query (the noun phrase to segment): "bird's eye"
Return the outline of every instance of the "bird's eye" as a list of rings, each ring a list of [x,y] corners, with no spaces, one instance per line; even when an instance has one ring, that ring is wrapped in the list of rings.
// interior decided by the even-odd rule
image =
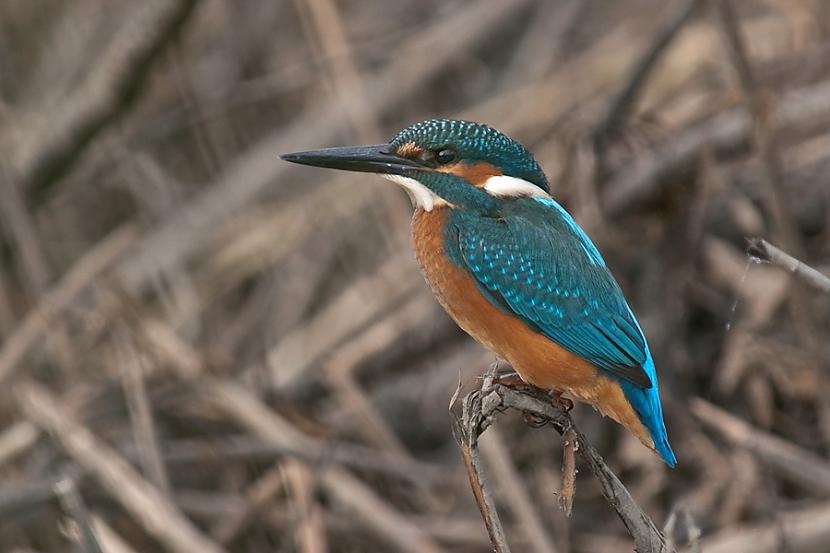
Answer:
[[[442,164],[446,164],[451,162],[456,159],[456,153],[453,149],[445,148],[444,149],[438,150],[435,154],[435,159],[437,163]]]

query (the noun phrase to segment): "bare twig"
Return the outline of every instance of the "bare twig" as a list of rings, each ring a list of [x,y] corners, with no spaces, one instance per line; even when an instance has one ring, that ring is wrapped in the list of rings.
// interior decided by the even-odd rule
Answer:
[[[241,155],[203,194],[145,236],[140,251],[124,263],[119,272],[130,291],[145,285],[155,276],[171,266],[180,262],[203,245],[208,232],[230,213],[245,205],[290,170],[289,164],[279,163],[276,154],[310,144],[323,144],[348,124],[338,105],[322,109],[315,104],[288,129],[281,129],[268,136]],[[527,4],[527,0],[506,3],[499,0],[488,0],[470,4],[445,17],[440,23],[412,36],[403,46],[397,57],[410,61],[404,65],[395,64],[366,79],[364,86],[374,110],[379,116],[398,104],[410,93],[458,58],[459,54],[484,38],[509,15]],[[361,92],[356,90],[344,91],[344,98]]]
[[[40,132],[36,132],[15,155],[16,165],[14,169],[24,190],[46,187],[71,168],[94,138],[137,100],[152,66],[166,46],[176,37],[199,0],[177,0],[173,2],[163,0],[140,6],[128,24],[129,28],[117,34],[117,39],[105,51],[100,59],[89,65],[95,69],[89,77],[57,111],[51,110]]]
[[[315,498],[316,480],[312,471],[302,463],[292,459],[286,465],[284,469],[288,483],[295,501],[297,522],[295,536],[295,541],[297,545],[297,550],[301,553],[325,553],[328,549],[325,534],[321,509]]]
[[[14,179],[9,176],[4,163],[0,160],[0,175],[3,181],[0,185],[0,212],[4,226],[21,259],[21,276],[33,302],[47,290],[53,274],[43,246],[39,230],[30,211],[27,206]],[[66,330],[62,322],[58,322],[46,337],[48,349],[54,358],[65,370],[71,367],[72,360],[72,350]]]
[[[562,483],[559,501],[561,507],[567,517],[571,516],[575,491],[576,472],[575,457],[575,452],[577,448],[577,436],[572,428],[567,430],[563,435],[563,452],[562,475]]]
[[[491,428],[488,437],[481,442],[480,446],[484,459],[491,468],[500,491],[514,515],[516,520],[521,521],[520,525],[529,539],[531,545],[526,550],[540,552],[555,552],[556,548],[539,515],[539,510],[533,505],[527,489],[515,465],[508,454],[509,450],[503,438],[496,428]]]
[[[0,350],[0,382],[6,380],[14,371],[18,363],[28,351],[47,330],[55,316],[69,305],[82,290],[87,286],[121,254],[132,241],[135,235],[133,226],[124,226],[114,232],[90,250],[72,267],[61,278],[50,291],[43,295],[38,304],[6,340]]]
[[[761,238],[754,238],[749,240],[749,246],[747,251],[748,255],[755,257],[763,261],[769,262],[791,273],[807,284],[818,290],[826,293],[830,293],[830,277],[807,265]]]
[[[705,553],[777,553],[784,551],[811,553],[819,553],[827,550],[827,544],[830,539],[830,504],[825,503],[818,506],[792,512],[780,514],[773,520],[754,525],[724,530],[702,541],[699,549]]]
[[[440,546],[422,529],[350,473],[338,467],[329,467],[320,474],[320,483],[325,492],[357,515],[363,523],[401,551],[415,553],[439,553],[447,550]]]
[[[83,545],[85,553],[104,553],[99,542],[89,513],[78,490],[75,482],[72,478],[65,476],[57,481],[54,486],[55,493],[64,509],[76,525],[80,533],[78,541]]]
[[[99,516],[92,514],[92,524],[103,548],[106,553],[136,553],[134,549]]]
[[[477,437],[492,421],[492,417],[506,408],[513,408],[532,415],[549,423],[561,434],[571,431],[581,458],[586,462],[599,483],[604,497],[621,519],[634,540],[637,553],[668,552],[662,535],[653,522],[639,507],[625,487],[574,425],[567,411],[553,405],[542,391],[530,389],[526,390],[517,390],[497,384],[493,385],[491,379],[485,378],[481,388],[470,393],[464,400],[465,411],[462,417],[462,428],[466,426]],[[487,501],[487,494],[480,491],[480,467],[466,463],[476,498],[486,522],[489,520],[499,522],[491,500]],[[465,442],[475,444],[475,440],[467,435]]]
[[[707,121],[683,131],[648,155],[640,156],[628,166],[618,172],[605,188],[605,210],[611,217],[618,217],[654,198],[666,187],[677,186],[689,181],[688,176],[695,174],[699,160],[708,148],[716,160],[732,158],[747,153],[752,132],[752,121],[745,108],[737,108],[719,114]],[[825,81],[784,95],[773,108],[774,112],[769,117],[777,121],[779,130],[809,127],[816,121],[826,120],[830,113],[830,82]]]
[[[796,483],[806,491],[825,494],[830,493],[830,466],[825,459],[788,441],[753,427],[745,422],[705,401],[697,398],[689,402],[692,413],[709,428],[719,433],[733,443],[754,453],[765,463],[792,482]]]
[[[483,519],[495,553],[510,553],[510,549],[493,499],[488,487],[482,468],[478,445],[478,439],[482,427],[489,423],[482,415],[481,395],[475,392],[467,395],[462,402],[462,415],[453,427],[460,447],[474,497],[478,506]],[[485,384],[492,385],[494,370],[485,377]],[[461,387],[460,382],[451,402],[450,406],[451,410]]]
[[[155,420],[147,394],[142,355],[135,346],[130,332],[124,325],[118,325],[115,335],[116,347],[115,362],[120,373],[134,437],[144,474],[161,490],[167,494],[170,490],[169,479],[159,449]]]
[[[365,524],[402,551],[414,552],[437,552],[445,551],[418,527],[349,472],[336,466],[325,468],[320,477],[321,485],[325,491],[357,514]],[[265,440],[280,446],[292,446],[314,452],[323,448],[321,443],[301,432],[242,387],[225,382],[212,382],[204,388],[214,404],[236,420],[242,425]]]
[[[685,0],[678,10],[672,14],[672,18],[660,29],[649,46],[633,67],[629,75],[628,80],[622,90],[614,98],[603,118],[597,125],[594,131],[594,148],[597,159],[598,168],[602,168],[605,147],[609,138],[622,123],[635,104],[639,94],[652,71],[679,32],[692,17],[702,0]]]
[[[728,48],[733,66],[738,76],[742,91],[747,100],[753,123],[753,138],[758,150],[766,206],[774,220],[776,233],[785,249],[800,258],[804,258],[804,247],[792,214],[790,199],[784,184],[784,170],[772,108],[773,98],[761,89],[752,69],[745,44],[730,0],[716,0],[715,5],[722,36]],[[816,347],[819,341],[815,334],[811,307],[803,291],[798,286],[791,288],[790,312],[804,346]]]
[[[245,505],[243,509],[226,518],[222,519],[211,530],[211,536],[218,542],[226,545],[231,543],[271,498],[283,488],[283,479],[280,465],[275,465],[248,487],[245,493]]]
[[[34,445],[40,435],[39,429],[34,425],[28,421],[19,421],[0,432],[0,467],[29,448]]]
[[[36,424],[54,437],[77,463],[90,472],[111,495],[144,526],[146,530],[172,551],[183,553],[198,551],[209,553],[220,553],[224,550],[204,535],[157,489],[144,479],[122,458],[77,421],[46,389],[31,381],[18,384],[16,397],[21,410]]]

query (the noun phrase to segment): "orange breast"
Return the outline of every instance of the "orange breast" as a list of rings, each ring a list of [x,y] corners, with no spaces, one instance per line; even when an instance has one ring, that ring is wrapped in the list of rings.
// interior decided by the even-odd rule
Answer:
[[[450,207],[441,207],[429,212],[418,209],[413,218],[412,231],[416,257],[426,279],[440,303],[460,327],[482,344],[510,363],[523,380],[540,388],[562,390],[579,400],[595,405],[601,412],[627,427],[646,445],[654,449],[647,431],[635,414],[617,382],[602,375],[594,365],[533,330],[518,318],[493,305],[481,292],[470,274],[452,263],[445,254],[443,243],[444,228]]]

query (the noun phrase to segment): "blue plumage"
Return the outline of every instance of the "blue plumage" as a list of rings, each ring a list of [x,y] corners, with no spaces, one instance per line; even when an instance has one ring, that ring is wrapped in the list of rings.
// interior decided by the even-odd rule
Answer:
[[[658,393],[656,371],[642,331],[616,282],[595,246],[567,212],[551,198],[520,198],[501,201],[499,208],[500,217],[492,217],[465,210],[453,210],[447,223],[446,250],[451,260],[471,274],[484,294],[498,307],[518,316],[528,325],[561,346],[589,361],[619,381],[624,393],[651,436],[658,453],[672,466],[677,462],[667,440]]]
[[[413,124],[399,132],[388,144],[353,148],[337,148],[287,154],[284,159],[303,164],[382,174],[406,188],[421,211],[415,213],[421,231],[413,233],[424,274],[449,313],[474,337],[497,350],[506,345],[506,352],[542,376],[537,380],[555,388],[558,378],[584,376],[590,388],[595,382],[593,369],[581,362],[586,360],[611,380],[598,380],[603,391],[586,398],[633,431],[647,446],[649,436],[656,450],[671,467],[677,463],[666,437],[654,364],[642,330],[596,246],[572,218],[550,195],[547,177],[526,147],[487,125],[467,121],[434,119]],[[535,351],[524,358],[509,335],[499,336],[505,318],[482,314],[479,295],[470,303],[468,274],[488,302],[512,316],[508,323],[513,332],[526,336],[525,328],[515,325],[517,319],[558,346],[543,342],[542,353]],[[442,229],[443,248],[452,263],[467,273],[447,269],[444,255],[435,255],[437,229]],[[582,359],[578,362],[548,367],[550,354],[570,358],[561,348]],[[622,416],[616,406],[620,403],[616,383],[649,435],[637,424],[626,404]],[[539,336],[530,335],[530,342],[536,344]],[[455,279],[461,273],[462,285]]]

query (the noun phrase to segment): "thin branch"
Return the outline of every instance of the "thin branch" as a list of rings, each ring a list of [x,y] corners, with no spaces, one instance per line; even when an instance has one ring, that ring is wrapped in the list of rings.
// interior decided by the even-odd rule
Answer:
[[[181,553],[190,553],[197,551],[208,553],[220,553],[224,550],[206,536],[190,521],[156,488],[141,476],[119,455],[72,416],[49,391],[33,381],[28,381],[15,387],[15,395],[20,409],[32,422],[50,434],[77,463],[92,474],[107,492],[135,517],[140,524],[171,551]]]
[[[696,172],[699,163],[707,149],[719,161],[745,155],[749,150],[752,131],[752,121],[745,107],[739,107],[719,114],[704,122],[679,133],[648,155],[639,156],[626,167],[617,172],[611,181],[606,184],[604,198],[605,211],[611,218],[618,218],[657,197],[666,189],[687,183]],[[815,85],[785,94],[774,107],[770,117],[775,119],[780,130],[810,129],[818,121],[825,121],[830,113],[830,81],[824,81]]]
[[[518,528],[523,531],[528,541],[525,550],[529,552],[542,553],[556,553],[557,549],[547,530],[547,526],[541,517],[541,511],[535,506],[525,483],[510,455],[510,450],[501,434],[497,428],[492,428],[487,439],[483,441],[480,445],[484,460],[490,468],[492,475],[503,501],[513,514],[512,518],[518,522]]]
[[[241,154],[205,191],[145,235],[139,251],[120,266],[119,275],[130,292],[140,289],[156,276],[185,259],[204,244],[206,238],[227,215],[246,205],[290,170],[289,164],[277,162],[276,153],[290,151],[302,144],[326,143],[348,126],[339,104],[322,108],[315,103],[289,127],[278,129]],[[428,27],[407,39],[396,56],[409,62],[405,64],[390,64],[372,75],[367,75],[363,86],[378,117],[382,117],[406,99],[423,83],[429,81],[476,44],[489,39],[494,30],[529,1],[504,2],[500,0],[487,0],[468,4],[447,14],[439,23]],[[343,92],[346,98],[361,92],[356,89]]]
[[[151,68],[160,55],[176,36],[190,16],[199,0],[160,0],[140,7],[116,39],[96,62],[88,65],[96,70],[58,109],[50,111],[48,121],[15,155],[17,165],[16,170],[23,190],[41,189],[48,186],[71,168],[86,148],[98,134],[134,104],[139,97]]]
[[[458,428],[462,430],[462,447],[472,487],[496,551],[508,551],[495,507],[484,483],[479,463],[471,462],[477,460],[475,445],[478,437],[493,421],[494,416],[508,408],[513,408],[549,423],[562,435],[568,434],[581,458],[586,462],[599,483],[603,495],[625,525],[634,540],[635,550],[639,553],[667,553],[671,551],[666,545],[664,538],[652,520],[643,512],[617,477],[573,423],[568,412],[552,403],[542,390],[535,389],[519,390],[493,383],[492,376],[488,375],[484,380],[481,388],[470,393],[464,398],[461,422]]]
[[[641,90],[652,71],[679,32],[692,17],[702,0],[687,0],[672,17],[659,31],[640,59],[636,62],[623,89],[614,98],[605,115],[594,130],[594,148],[600,159],[608,140],[614,132],[622,123],[635,104]]]
[[[473,494],[483,519],[495,553],[510,553],[510,549],[493,499],[486,482],[482,468],[478,446],[478,436],[489,423],[482,414],[482,395],[476,391],[466,395],[462,402],[462,417],[456,420],[453,428],[460,446]],[[483,386],[491,387],[494,375],[493,369],[485,378]],[[451,410],[460,391],[460,381],[450,405]]]
[[[571,516],[575,491],[576,468],[575,461],[575,454],[577,447],[577,438],[572,427],[563,434],[563,446],[562,483],[559,501],[562,509],[567,517]]]
[[[824,495],[830,494],[830,463],[815,453],[798,446],[792,442],[753,427],[744,421],[702,399],[696,398],[689,403],[692,413],[699,421],[731,442],[754,453],[763,462],[789,481],[798,485],[801,489]]]
[[[765,204],[772,216],[778,238],[786,249],[798,257],[804,257],[805,249],[792,213],[790,196],[785,187],[783,162],[773,116],[773,98],[761,88],[754,74],[737,18],[730,0],[717,0],[714,5],[723,40],[729,52],[732,64],[737,74],[742,92],[747,102],[752,118],[753,139],[760,164]],[[813,349],[818,347],[819,339],[814,330],[815,325],[809,302],[801,289],[795,286],[791,291],[789,307],[799,337],[804,345]]]
[[[826,293],[830,293],[830,278],[812,267],[804,263],[761,238],[750,239],[747,254],[759,259],[770,263],[783,269],[797,277],[807,284],[818,290]]]
[[[54,485],[54,491],[61,505],[77,526],[80,533],[78,540],[83,546],[84,553],[104,553],[98,540],[90,514],[85,505],[74,480],[68,476],[64,476],[57,481]]]
[[[325,493],[356,514],[368,528],[394,545],[396,549],[404,552],[437,553],[446,551],[419,527],[350,472],[333,464],[325,468],[320,476],[320,484]],[[225,381],[205,379],[201,384],[205,398],[229,417],[263,440],[281,447],[294,447],[318,455],[325,446],[322,442],[302,432],[287,420],[265,405],[258,397],[242,386]]]
[[[0,349],[0,382],[5,381],[14,371],[23,357],[49,329],[50,325],[58,314],[72,303],[74,299],[132,243],[135,236],[135,227],[126,225],[113,232],[92,248],[64,274],[51,290],[42,295],[37,306],[28,313],[22,322],[5,341]]]

